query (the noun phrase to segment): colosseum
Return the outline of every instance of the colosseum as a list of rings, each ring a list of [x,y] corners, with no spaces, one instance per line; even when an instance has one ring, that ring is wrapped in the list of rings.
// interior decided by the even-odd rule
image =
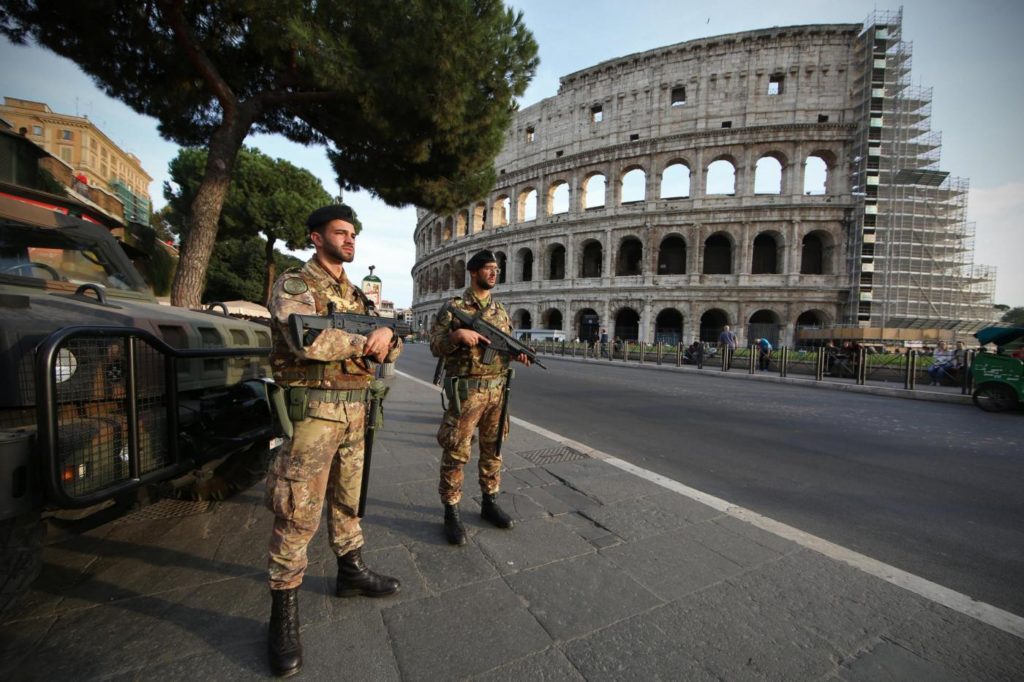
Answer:
[[[441,304],[467,286],[465,263],[479,248],[493,249],[502,269],[497,295],[510,311],[516,329],[561,329],[569,339],[591,340],[605,327],[610,336],[647,342],[714,341],[726,323],[745,341],[763,335],[776,344],[798,344],[852,330],[861,338],[910,338],[968,330],[990,318],[994,275],[974,262],[972,236],[966,217],[967,182],[938,169],[940,141],[929,127],[931,91],[910,85],[910,48],[901,38],[901,13],[878,12],[862,24],[809,25],[758,30],[691,41],[619,58],[562,77],[557,95],[518,111],[495,164],[499,180],[488,196],[447,216],[419,210],[415,232],[413,320],[425,330]]]

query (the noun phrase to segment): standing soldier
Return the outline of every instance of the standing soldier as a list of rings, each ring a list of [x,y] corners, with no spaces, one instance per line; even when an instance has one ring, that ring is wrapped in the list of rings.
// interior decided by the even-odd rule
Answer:
[[[466,543],[466,532],[460,518],[459,503],[462,495],[463,467],[470,460],[473,432],[479,428],[479,482],[482,493],[481,517],[500,528],[511,529],[515,522],[497,505],[496,498],[499,491],[501,460],[497,447],[500,426],[507,434],[508,422],[501,424],[502,403],[509,359],[506,355],[496,353],[493,362],[483,363],[484,347],[490,341],[474,330],[453,328],[453,315],[442,310],[431,330],[430,345],[434,357],[443,358],[446,377],[458,377],[456,384],[461,395],[451,396],[437,438],[443,450],[440,468],[439,494],[444,505],[444,531],[449,544],[462,545]],[[507,333],[511,332],[510,318],[502,305],[491,299],[490,291],[495,285],[500,272],[494,254],[486,249],[474,255],[466,265],[471,277],[470,286],[449,304],[472,315],[479,315],[487,322]],[[525,355],[519,355],[516,360],[530,364]]]
[[[295,427],[292,439],[272,464],[267,480],[266,503],[275,516],[268,566],[272,603],[268,647],[270,666],[277,676],[291,676],[302,667],[297,595],[307,564],[307,545],[317,530],[325,498],[328,506],[329,541],[338,563],[336,595],[382,597],[398,592],[399,580],[369,571],[361,557],[363,537],[357,512],[363,463],[366,407],[376,362],[394,362],[402,344],[389,328],[379,328],[364,337],[337,329],[307,332],[301,345],[287,333],[289,314],[324,315],[332,303],[336,312],[366,314],[370,307],[364,293],[348,280],[343,265],[353,260],[356,240],[355,215],[347,205],[331,205],[313,211],[306,223],[316,254],[301,268],[286,271],[274,284],[269,307],[272,315],[273,352],[271,358],[275,381],[287,389],[289,413]]]

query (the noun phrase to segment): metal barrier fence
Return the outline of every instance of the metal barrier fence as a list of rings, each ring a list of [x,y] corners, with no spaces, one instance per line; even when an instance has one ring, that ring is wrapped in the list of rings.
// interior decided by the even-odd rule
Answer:
[[[677,367],[688,364],[702,370],[710,358],[721,372],[740,370],[752,375],[759,371],[777,373],[780,377],[807,376],[817,381],[843,381],[863,385],[870,381],[901,383],[905,390],[916,390],[919,383],[931,384],[933,362],[931,356],[923,356],[915,349],[909,349],[907,353],[882,354],[868,353],[864,347],[851,352],[824,348],[794,349],[783,345],[770,353],[765,370],[760,370],[757,346],[733,349],[702,345],[693,353],[679,345],[670,345],[662,343],[644,344],[632,341],[602,343],[541,341],[536,345],[537,351],[547,355],[663,365],[672,364]],[[936,371],[940,384],[958,386],[962,394],[969,395],[973,392],[970,369],[976,351],[968,350],[961,368],[946,367]]]

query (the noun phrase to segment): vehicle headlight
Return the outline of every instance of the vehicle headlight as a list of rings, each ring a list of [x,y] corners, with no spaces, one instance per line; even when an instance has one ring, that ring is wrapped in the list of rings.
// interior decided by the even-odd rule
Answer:
[[[74,354],[67,348],[62,348],[58,351],[54,367],[54,374],[56,383],[63,383],[71,379],[78,367],[78,361]]]

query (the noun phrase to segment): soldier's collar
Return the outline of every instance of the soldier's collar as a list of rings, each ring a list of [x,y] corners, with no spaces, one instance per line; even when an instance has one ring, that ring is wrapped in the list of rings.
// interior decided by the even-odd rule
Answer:
[[[477,295],[473,289],[470,287],[464,291],[464,300],[473,304],[479,309],[484,310],[488,308],[493,301],[493,297],[489,296],[485,300],[481,300]]]
[[[315,254],[310,260],[308,264],[315,275],[324,277],[344,287],[350,284],[343,266],[342,266],[340,277],[335,277],[319,260]]]

